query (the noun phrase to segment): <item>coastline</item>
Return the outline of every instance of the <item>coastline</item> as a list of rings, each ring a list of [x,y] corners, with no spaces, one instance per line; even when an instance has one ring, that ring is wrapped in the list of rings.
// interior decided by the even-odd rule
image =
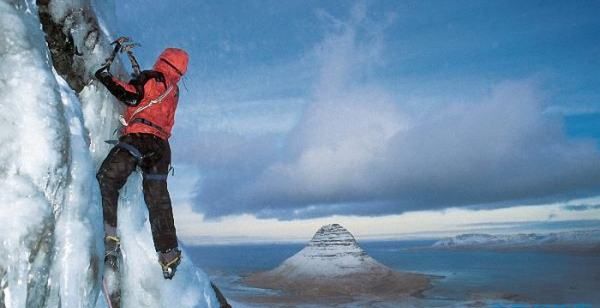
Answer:
[[[241,282],[245,285],[257,288],[279,291],[275,294],[263,294],[243,297],[244,302],[259,304],[303,304],[316,303],[339,304],[355,302],[359,300],[364,301],[388,302],[403,301],[413,298],[422,298],[424,292],[432,287],[432,280],[441,277],[409,272],[400,272],[389,270],[385,272],[359,273],[330,277],[285,277],[273,274],[269,271],[254,273],[242,278]]]

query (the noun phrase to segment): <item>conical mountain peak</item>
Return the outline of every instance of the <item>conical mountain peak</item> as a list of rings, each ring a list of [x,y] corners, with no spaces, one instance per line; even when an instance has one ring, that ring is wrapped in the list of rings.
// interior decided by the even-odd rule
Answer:
[[[324,247],[326,246],[331,248],[336,246],[352,248],[353,250],[357,249],[361,250],[356,241],[353,235],[346,229],[342,226],[338,224],[330,224],[321,227],[315,234],[307,246],[312,247]]]
[[[351,233],[339,224],[330,224],[321,227],[315,234],[306,247],[299,252],[282,263],[274,272],[286,272],[288,275],[291,271],[295,275],[308,276],[335,276],[359,272],[370,272],[374,270],[382,271],[383,266],[367,255],[365,251],[360,247]]]
[[[428,278],[417,274],[396,272],[372,258],[360,247],[351,233],[340,224],[328,224],[319,228],[307,246],[274,269],[249,276],[245,281],[254,286],[273,289],[283,289],[295,294],[301,294],[313,299],[316,296],[329,295],[338,296],[342,295],[353,296],[362,295],[393,296],[400,296],[422,290],[428,286]]]

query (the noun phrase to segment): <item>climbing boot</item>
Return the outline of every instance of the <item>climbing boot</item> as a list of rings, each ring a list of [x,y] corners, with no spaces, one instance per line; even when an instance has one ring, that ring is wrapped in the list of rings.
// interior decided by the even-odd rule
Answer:
[[[105,244],[105,260],[104,258],[105,265],[107,265],[114,269],[118,269],[118,260],[120,253],[120,242],[119,238],[115,236],[107,235],[104,240]]]
[[[162,268],[164,279],[172,279],[175,274],[177,266],[181,263],[181,251],[177,248],[173,248],[163,252],[159,252],[159,262]]]

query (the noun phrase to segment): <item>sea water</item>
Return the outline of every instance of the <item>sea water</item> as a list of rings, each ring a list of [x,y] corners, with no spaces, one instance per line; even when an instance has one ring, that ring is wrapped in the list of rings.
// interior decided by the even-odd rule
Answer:
[[[590,307],[600,305],[600,255],[561,252],[523,251],[457,250],[428,249],[434,241],[379,241],[377,242],[361,242],[361,246],[371,256],[382,263],[396,270],[423,273],[433,276],[433,287],[423,293],[422,297],[410,302],[425,306],[450,306],[462,303],[519,303],[553,305],[568,304],[572,307]],[[268,270],[273,268],[303,248],[305,244],[255,244],[247,245],[195,246],[187,249],[194,263],[207,272],[227,297],[235,300],[248,296],[277,292],[248,287],[241,283],[241,278],[253,272]]]

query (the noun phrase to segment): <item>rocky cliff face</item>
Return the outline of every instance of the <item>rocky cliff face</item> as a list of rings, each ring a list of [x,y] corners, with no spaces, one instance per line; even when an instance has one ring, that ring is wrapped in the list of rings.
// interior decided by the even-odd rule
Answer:
[[[306,252],[311,254],[315,257],[326,258],[334,258],[346,255],[351,255],[357,257],[362,257],[367,254],[360,247],[351,233],[339,224],[330,224],[322,227],[317,231],[307,246]]]
[[[305,248],[286,260],[276,268],[270,271],[254,274],[246,278],[245,282],[252,286],[280,290],[284,291],[284,295],[277,298],[283,302],[291,303],[302,302],[316,302],[333,298],[337,301],[352,300],[353,297],[375,297],[379,298],[402,297],[417,293],[428,287],[429,281],[425,275],[397,272],[378,262],[367,254],[359,245],[351,233],[339,224],[332,224],[321,227],[312,238]],[[269,303],[278,300],[270,298]]]

